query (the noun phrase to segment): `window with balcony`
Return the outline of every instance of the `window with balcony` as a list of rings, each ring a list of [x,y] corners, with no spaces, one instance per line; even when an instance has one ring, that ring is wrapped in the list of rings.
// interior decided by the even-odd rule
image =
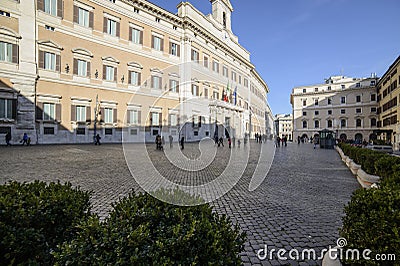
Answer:
[[[178,93],[179,91],[179,84],[177,80],[170,80],[170,90],[171,92]]]
[[[87,107],[85,106],[76,106],[76,121],[79,122],[86,122],[86,118],[87,116],[86,111]]]
[[[114,83],[117,79],[117,73],[116,68],[112,66],[108,66],[104,65],[103,74],[103,79],[107,81],[114,81]]]
[[[376,127],[377,126],[377,122],[376,118],[371,118],[370,121],[371,127]]]
[[[104,20],[104,32],[110,35],[115,37],[119,37],[120,33],[120,23],[115,20],[108,18],[105,17]]]
[[[219,73],[220,69],[219,71],[219,62],[214,60],[213,63],[213,71],[217,73]]]
[[[153,35],[152,38],[152,48],[155,50],[159,51],[163,51],[163,43],[164,43],[162,38]]]
[[[111,108],[104,108],[104,122],[108,124],[113,123],[114,119],[113,114],[114,116],[113,112],[113,109]]]

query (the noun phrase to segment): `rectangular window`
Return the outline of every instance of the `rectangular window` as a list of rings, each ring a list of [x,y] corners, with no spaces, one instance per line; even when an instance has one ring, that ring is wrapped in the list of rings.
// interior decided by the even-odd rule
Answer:
[[[307,104],[306,100],[303,100],[303,106],[306,106],[306,102]]]
[[[178,81],[176,80],[170,80],[170,91],[176,93],[178,92]]]
[[[344,89],[347,87],[345,85],[341,85],[341,88]]]
[[[153,89],[157,89],[161,90],[162,88],[162,78],[157,76],[151,76],[151,88]]]
[[[248,79],[244,78],[244,86],[247,87],[248,87]]]
[[[104,122],[107,123],[113,123],[113,109],[111,108],[104,108]]]
[[[209,89],[208,88],[204,88],[204,98],[208,98],[208,93]]]
[[[175,43],[171,43],[171,55],[178,56],[179,56],[179,45]]]
[[[373,80],[370,82],[370,86],[375,86],[375,80]]]
[[[44,12],[45,12],[54,16],[57,16],[57,0],[44,0]]]
[[[219,99],[219,92],[215,91],[213,91],[213,99]]]
[[[217,73],[219,73],[219,62],[214,60],[213,63],[213,71]]]
[[[346,110],[345,109],[341,109],[341,114],[345,114],[346,112]]]
[[[113,129],[111,128],[105,128],[105,135],[112,135],[113,133]]]
[[[77,68],[78,66],[77,72],[78,76],[87,76],[87,62],[83,60],[77,60]]]
[[[152,48],[158,51],[163,51],[163,39],[160,39],[162,38],[156,36],[152,36],[153,40],[152,42],[153,42]]]
[[[331,89],[331,86],[328,86],[327,90],[330,91],[331,91],[332,87]]]
[[[376,101],[376,94],[371,94],[371,101]]]
[[[0,118],[5,118],[12,119],[16,118],[13,115],[13,105],[15,104],[15,100],[7,99],[0,99]]]
[[[192,84],[192,95],[195,96],[199,96],[199,86]]]
[[[306,116],[307,114],[307,112],[303,111],[303,116]]]
[[[319,111],[315,111],[315,115],[319,115]]]
[[[76,106],[76,121],[79,122],[86,122],[86,106]]]
[[[85,135],[86,133],[86,129],[81,127],[78,127],[76,131],[76,134],[79,135]]]
[[[132,33],[131,41],[135,44],[142,44],[142,34],[143,34],[141,30],[135,28],[131,28],[131,35]]]
[[[130,135],[134,136],[138,135],[138,130],[136,129],[131,129],[130,131]]]
[[[332,115],[332,110],[328,110],[328,115]]]
[[[371,113],[376,113],[377,112],[377,108],[375,107],[371,107]]]
[[[134,71],[130,71],[130,80],[129,82],[130,84],[135,86],[139,86],[140,83],[139,79],[140,81],[139,75],[140,77],[140,73]]]
[[[233,72],[232,70],[232,81],[236,82],[237,81],[237,77],[236,72]]]
[[[170,114],[170,125],[172,126],[176,126],[178,125],[177,120],[177,115],[175,114]]]
[[[0,42],[0,61],[11,62],[13,62],[13,45],[9,43],[4,42]]]
[[[315,106],[318,106],[319,104],[318,99],[315,99],[314,102]]]
[[[358,82],[357,84],[356,82],[356,88],[360,88],[361,86],[362,85]]]
[[[78,10],[78,24],[85,27],[89,27],[89,11],[86,10],[79,7]]]
[[[301,90],[304,92],[302,93],[306,93],[306,89]]]
[[[223,76],[228,77],[228,68],[225,66],[223,66],[223,74],[222,72]]]
[[[315,88],[315,92],[318,92],[318,88]]]
[[[56,69],[56,55],[54,53],[44,52],[44,69],[48,70],[52,70],[55,71]]]
[[[54,132],[54,127],[44,127],[44,131],[43,134],[46,135],[54,135],[55,131]]]
[[[48,121],[56,120],[55,119],[55,104],[51,103],[44,103],[43,106],[43,120]]]
[[[159,120],[160,114],[156,112],[152,112],[154,113],[151,113],[151,125],[154,126],[158,126],[160,125]]]
[[[330,96],[327,100],[328,105],[331,105],[332,103],[332,99]]]
[[[192,49],[191,54],[191,60],[198,63],[199,59],[199,52],[196,50]]]
[[[129,111],[130,119],[130,124],[135,124],[135,125],[139,124],[139,119],[138,114],[139,114],[137,110],[131,110]]]
[[[105,74],[105,80],[110,81],[115,81],[115,68],[111,66],[106,66],[105,71],[106,69]]]
[[[356,102],[359,103],[361,102],[361,97],[362,96],[358,95],[356,97]]]
[[[109,19],[107,19],[107,29],[106,33],[113,36],[117,36],[117,22],[113,20]]]
[[[346,97],[341,97],[341,104],[345,104],[346,102]]]
[[[356,113],[359,114],[363,111],[362,110],[361,108],[356,108]]]
[[[204,56],[203,61],[203,63],[204,67],[209,68],[209,60],[208,56]]]

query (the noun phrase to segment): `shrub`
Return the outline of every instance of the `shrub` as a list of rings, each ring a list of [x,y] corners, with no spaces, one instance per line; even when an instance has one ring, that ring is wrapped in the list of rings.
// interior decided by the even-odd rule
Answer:
[[[95,217],[81,224],[77,238],[62,245],[60,250],[54,253],[58,265],[72,264],[77,265],[89,263],[93,265],[190,265],[237,265],[242,263],[239,254],[243,249],[246,234],[240,233],[239,226],[233,226],[227,217],[217,215],[208,204],[187,207],[175,206],[158,200],[147,194],[136,195],[132,194],[114,206],[109,218],[102,225]],[[173,192],[162,191],[161,194],[165,195]]]
[[[86,218],[90,210],[89,193],[72,188],[71,184],[67,184],[51,183],[37,182],[23,184],[15,182],[0,186],[0,259],[4,265],[20,264],[25,265],[38,264],[53,265],[53,257],[50,252],[57,249],[57,245],[67,240],[71,240],[75,234],[75,225]]]
[[[340,232],[341,237],[347,238],[347,244],[346,249],[358,249],[361,255],[363,250],[368,249],[373,250],[369,257],[374,258],[375,254],[395,254],[397,259],[400,258],[400,186],[390,182],[390,186],[384,183],[380,189],[368,189],[370,190],[360,189],[355,191],[350,202],[345,208],[346,215],[343,219],[343,226]],[[363,259],[355,261],[346,261],[355,265],[381,265],[376,261]]]

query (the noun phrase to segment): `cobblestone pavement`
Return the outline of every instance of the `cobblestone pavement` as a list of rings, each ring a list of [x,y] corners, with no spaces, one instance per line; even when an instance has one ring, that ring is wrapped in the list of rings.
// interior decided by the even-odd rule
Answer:
[[[343,207],[349,200],[352,192],[360,186],[350,172],[341,161],[339,155],[333,150],[313,149],[312,144],[290,144],[286,147],[277,148],[271,169],[263,183],[253,192],[248,191],[249,183],[256,166],[260,150],[259,144],[252,142],[249,162],[243,176],[235,186],[225,195],[212,203],[218,213],[225,213],[247,233],[248,240],[241,258],[245,265],[320,265],[322,261],[318,258],[322,249],[335,245],[343,213]],[[102,217],[106,217],[112,203],[133,191],[142,191],[132,176],[125,161],[122,144],[96,146],[86,145],[32,146],[31,147],[0,147],[0,183],[14,180],[28,182],[34,180],[69,182],[84,189],[93,191],[92,199],[93,209]],[[222,172],[227,162],[226,157],[230,155],[227,146],[218,150],[217,157],[206,171],[190,172],[190,178],[198,183],[207,182]],[[172,180],[177,183],[183,182],[185,173],[168,165],[162,152],[157,151],[151,144],[148,150],[155,166]],[[277,249],[284,249],[288,252],[284,255],[289,258],[289,251],[296,249],[290,254],[295,255],[297,250],[300,254],[299,260],[277,260]],[[187,157],[195,158],[199,153],[196,144],[186,144],[184,152]],[[306,259],[302,260],[302,250],[314,248],[318,259],[309,260],[306,252]],[[257,256],[257,251],[267,245],[268,257],[261,261]],[[276,250],[270,259],[269,255],[272,249]]]

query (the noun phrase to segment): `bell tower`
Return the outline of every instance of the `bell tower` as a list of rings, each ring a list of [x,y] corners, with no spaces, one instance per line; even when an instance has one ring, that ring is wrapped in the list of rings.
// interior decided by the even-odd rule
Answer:
[[[218,23],[226,30],[230,32],[232,32],[231,27],[231,15],[233,11],[233,8],[229,0],[209,0],[212,4],[212,16],[214,20]]]

